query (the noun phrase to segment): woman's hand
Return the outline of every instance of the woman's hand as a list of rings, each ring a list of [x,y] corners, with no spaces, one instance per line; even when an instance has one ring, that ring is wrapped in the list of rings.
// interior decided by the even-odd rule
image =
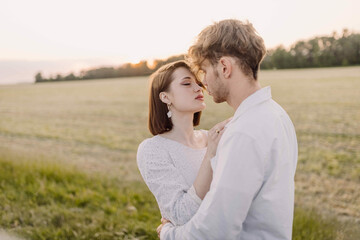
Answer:
[[[207,153],[206,153],[209,157],[210,159],[216,155],[216,152],[219,141],[221,139],[222,133],[223,135],[225,125],[232,119],[232,117],[230,118],[225,120],[217,124],[212,128],[208,131],[208,140]]]
[[[208,140],[207,151],[205,155],[193,185],[195,189],[196,193],[199,198],[203,200],[210,188],[211,183],[213,174],[211,164],[211,160],[216,154],[217,147],[220,139],[224,131],[225,125],[232,119],[230,118],[217,124],[211,129],[208,132]]]
[[[160,238],[160,234],[163,226],[168,223],[172,223],[170,221],[164,218],[161,218],[161,223],[157,228],[158,237]]]

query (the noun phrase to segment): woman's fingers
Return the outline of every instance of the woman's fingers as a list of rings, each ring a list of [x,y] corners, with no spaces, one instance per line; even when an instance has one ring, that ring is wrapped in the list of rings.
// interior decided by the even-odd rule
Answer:
[[[163,224],[162,224],[158,226],[156,231],[157,231],[158,236],[160,239],[160,235]]]
[[[163,226],[168,223],[172,223],[170,221],[164,218],[161,218],[161,224],[158,226],[156,232],[157,230],[158,236],[160,239],[160,234]]]
[[[226,124],[230,121],[231,121],[232,117],[230,118],[229,118],[215,125],[210,131],[217,133],[217,134],[225,128]]]
[[[233,117],[229,118],[217,124],[219,128],[223,129],[226,125],[232,118]]]
[[[212,128],[209,130],[208,135],[208,143],[207,154],[211,157],[215,156],[217,147],[222,135],[224,132],[225,125],[232,119],[230,118],[229,118],[217,124]]]
[[[163,218],[161,218],[161,223],[164,224],[169,223],[171,222],[167,219]]]

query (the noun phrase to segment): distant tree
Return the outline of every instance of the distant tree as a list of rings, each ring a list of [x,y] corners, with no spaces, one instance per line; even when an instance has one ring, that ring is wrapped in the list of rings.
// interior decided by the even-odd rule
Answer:
[[[60,81],[64,79],[63,78],[60,74],[57,74],[55,79],[56,81]]]
[[[70,74],[64,77],[63,79],[66,80],[75,80],[78,78],[72,73],[70,73]]]
[[[274,68],[280,69],[287,68],[291,67],[291,58],[290,54],[283,46],[279,46],[273,51],[272,52],[270,56],[271,56],[272,66],[273,64]]]
[[[35,82],[43,82],[44,80],[42,76],[41,72],[38,72],[35,76]]]

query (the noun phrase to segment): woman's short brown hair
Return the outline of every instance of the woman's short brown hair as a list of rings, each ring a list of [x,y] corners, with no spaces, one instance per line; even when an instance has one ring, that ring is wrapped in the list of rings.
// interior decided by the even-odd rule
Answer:
[[[185,61],[181,60],[164,65],[160,68],[150,76],[150,83],[149,106],[149,112],[148,125],[150,132],[154,135],[160,134],[171,130],[173,126],[171,119],[167,117],[167,111],[168,113],[167,105],[161,101],[159,95],[161,92],[165,92],[169,90],[170,85],[173,80],[173,73],[177,68],[184,67],[193,73],[189,65]],[[200,121],[201,111],[194,113],[193,126],[199,125]],[[202,83],[200,82],[194,74],[196,80],[199,85],[203,87]]]
[[[248,76],[252,76],[256,81],[257,77],[257,74],[260,64],[266,53],[265,45],[263,39],[258,34],[250,22],[244,22],[234,19],[228,19],[217,22],[207,27],[199,34],[195,44],[190,47],[188,51],[187,59],[195,70],[196,73],[204,60],[209,60],[212,65],[215,65],[222,56],[229,56],[236,57],[239,65],[244,74]]]

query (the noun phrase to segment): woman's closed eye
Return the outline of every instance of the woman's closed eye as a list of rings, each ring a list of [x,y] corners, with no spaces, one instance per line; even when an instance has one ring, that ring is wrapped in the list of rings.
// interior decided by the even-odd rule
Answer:
[[[184,80],[180,83],[182,84],[180,85],[189,86],[194,82],[194,79],[192,77],[188,76],[186,77],[185,77],[181,80]]]

